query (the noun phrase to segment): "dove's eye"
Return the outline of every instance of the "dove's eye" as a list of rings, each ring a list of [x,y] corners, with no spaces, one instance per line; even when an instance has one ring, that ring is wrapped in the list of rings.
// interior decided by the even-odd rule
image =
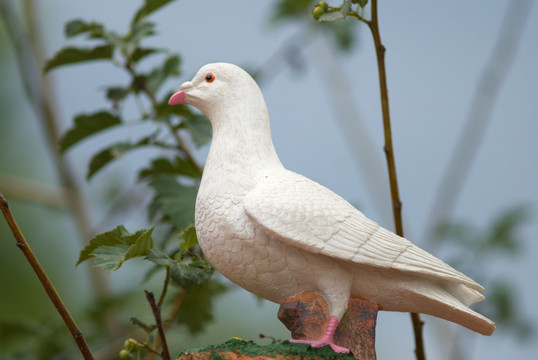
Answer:
[[[215,75],[211,72],[210,72],[205,75],[205,81],[209,83],[213,82],[215,79]]]

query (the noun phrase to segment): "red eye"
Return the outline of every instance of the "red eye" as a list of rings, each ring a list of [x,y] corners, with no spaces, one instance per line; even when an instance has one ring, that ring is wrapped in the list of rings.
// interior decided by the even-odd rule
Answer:
[[[210,72],[205,75],[205,81],[209,83],[213,82],[215,79],[215,75],[211,72]]]

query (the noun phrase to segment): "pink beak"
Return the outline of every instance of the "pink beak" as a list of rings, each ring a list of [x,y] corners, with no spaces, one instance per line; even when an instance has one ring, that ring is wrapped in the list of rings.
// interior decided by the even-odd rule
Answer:
[[[168,102],[169,105],[185,104],[185,94],[183,90],[179,90],[171,96]]]

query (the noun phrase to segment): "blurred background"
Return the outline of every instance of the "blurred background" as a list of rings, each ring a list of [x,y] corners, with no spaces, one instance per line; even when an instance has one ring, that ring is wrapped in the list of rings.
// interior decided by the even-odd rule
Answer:
[[[538,355],[538,282],[538,241],[538,40],[538,5],[533,1],[504,2],[496,0],[487,3],[458,1],[431,3],[412,1],[379,3],[379,20],[386,61],[394,146],[406,237],[484,284],[486,302],[477,306],[500,325],[491,337],[480,336],[452,323],[424,316],[427,359],[530,359]],[[84,178],[90,157],[113,137],[129,139],[144,133],[144,127],[130,126],[82,143],[58,158],[57,136],[66,132],[76,114],[110,108],[103,95],[103,86],[124,82],[127,76],[112,65],[96,62],[54,70],[44,77],[36,71],[65,44],[80,45],[83,39],[65,41],[64,23],[77,18],[104,23],[108,29],[124,32],[141,1],[1,1],[0,36],[0,191],[5,195],[25,235],[75,317],[79,316],[83,331],[99,293],[122,294],[126,301],[115,310],[123,321],[145,307],[140,282],[147,268],[137,260],[107,277],[99,270],[90,274],[87,263],[75,268],[78,253],[91,236],[123,224],[131,230],[152,226],[145,211],[151,192],[145,183],[137,181],[137,172],[159,150],[138,150],[119,159],[88,181]],[[175,90],[205,63],[220,61],[238,64],[256,75],[271,114],[274,144],[285,167],[315,180],[344,197],[381,225],[393,230],[392,216],[383,147],[383,135],[375,54],[368,26],[348,18],[344,24],[318,24],[310,14],[314,1],[262,1],[233,1],[183,0],[171,3],[151,16],[159,32],[144,43],[180,53],[182,76],[164,84],[162,93]],[[15,243],[5,222],[0,220],[0,358],[40,358],[36,333],[47,339],[47,348],[74,348],[63,325]],[[168,338],[175,352],[188,347],[221,342],[235,336],[263,343],[258,333],[286,340],[290,334],[276,318],[278,307],[228,283],[230,290],[215,299],[213,319],[202,332],[193,335],[180,326]],[[380,312],[375,345],[379,359],[414,359],[412,329],[408,314]],[[29,99],[40,85],[56,124],[46,123]],[[136,102],[126,103],[123,114],[137,116]],[[203,164],[209,147],[196,149],[195,157]],[[67,352],[49,358],[70,358]],[[96,351],[106,346],[89,342]]]

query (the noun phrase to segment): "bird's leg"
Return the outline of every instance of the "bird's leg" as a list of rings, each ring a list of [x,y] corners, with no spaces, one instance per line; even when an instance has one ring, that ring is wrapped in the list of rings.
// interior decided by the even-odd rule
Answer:
[[[327,345],[329,345],[335,352],[340,353],[349,353],[349,349],[344,347],[339,346],[333,343],[332,340],[333,335],[339,323],[339,319],[335,316],[331,316],[325,333],[321,339],[315,340],[301,340],[295,339],[289,340],[293,343],[304,343],[308,344],[313,347],[321,347]]]

